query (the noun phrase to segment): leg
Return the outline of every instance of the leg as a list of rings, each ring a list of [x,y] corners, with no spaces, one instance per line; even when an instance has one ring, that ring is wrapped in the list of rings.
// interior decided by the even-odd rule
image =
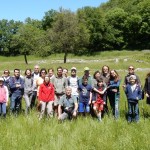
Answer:
[[[16,113],[20,113],[19,112],[21,109],[21,102],[22,96],[17,96],[16,100],[15,101],[15,107]]]
[[[134,106],[134,110],[135,118],[135,122],[138,122],[139,120],[139,108],[138,103],[135,103]]]
[[[35,106],[35,102],[37,97],[37,91],[33,91],[32,95],[31,104],[31,109]]]
[[[128,121],[129,123],[132,122],[133,110],[133,106],[131,102],[128,102]]]
[[[59,120],[62,121],[63,121],[68,118],[68,114],[65,112],[63,113],[62,113]]]
[[[46,105],[46,102],[41,101],[41,112],[40,113],[39,120],[41,120],[44,114]]]
[[[115,119],[118,119],[119,115],[119,96],[121,96],[116,93],[115,94]]]
[[[90,105],[89,104],[85,104],[85,111],[86,113],[90,113]]]
[[[0,103],[0,117],[2,114],[2,103]]]
[[[30,104],[29,94],[28,93],[24,93],[24,97],[26,105],[26,110],[25,112],[27,115],[29,110]]]
[[[85,115],[84,112],[85,112],[84,107],[84,103],[83,102],[79,102],[79,106],[78,111],[80,114]]]
[[[52,101],[51,101],[47,103],[47,116],[49,117],[53,117],[53,106],[54,102]]]
[[[10,98],[10,112],[13,113],[15,112],[15,107],[16,95],[14,94],[12,94]]]
[[[6,115],[6,103],[2,103],[2,110],[3,116],[5,119]]]

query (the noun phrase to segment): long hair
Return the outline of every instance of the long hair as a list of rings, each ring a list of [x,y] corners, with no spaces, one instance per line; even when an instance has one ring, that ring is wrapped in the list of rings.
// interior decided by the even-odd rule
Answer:
[[[119,74],[118,74],[116,70],[111,70],[110,73],[110,80],[114,80],[116,83],[119,79],[120,80]],[[111,74],[111,71],[114,71],[116,75],[114,78]]]
[[[146,76],[146,78],[150,77],[150,72],[148,72]]]

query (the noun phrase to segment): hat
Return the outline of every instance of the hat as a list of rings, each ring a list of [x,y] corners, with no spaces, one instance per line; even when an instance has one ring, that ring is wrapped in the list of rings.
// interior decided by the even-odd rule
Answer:
[[[0,76],[0,81],[4,81],[5,80],[1,77]]]
[[[87,66],[86,68],[85,66],[84,71],[89,71],[90,70]]]
[[[136,76],[135,75],[131,75],[129,78],[129,80],[136,80]]]
[[[76,67],[72,67],[71,70],[77,70]]]

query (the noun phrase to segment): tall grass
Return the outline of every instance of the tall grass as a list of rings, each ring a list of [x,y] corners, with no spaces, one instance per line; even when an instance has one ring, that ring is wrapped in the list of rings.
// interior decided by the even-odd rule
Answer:
[[[18,117],[10,116],[8,112],[7,117],[8,118],[4,119],[0,118],[0,150],[22,150],[26,149],[31,150],[35,149],[40,150],[50,149],[53,150],[95,150],[99,149],[104,150],[127,150],[125,149],[134,150],[149,150],[150,140],[149,128],[150,122],[150,108],[146,104],[145,100],[139,102],[140,110],[140,122],[128,124],[126,120],[127,104],[126,97],[120,85],[121,94],[120,101],[120,116],[119,120],[115,121],[111,115],[111,112],[103,118],[103,122],[99,123],[96,118],[92,118],[91,116],[83,117],[79,116],[77,120],[70,121],[66,121],[62,123],[58,123],[57,119],[55,118],[47,120],[46,118],[38,122],[37,113],[35,109],[26,117],[23,111]],[[86,57],[86,56],[81,57],[72,55],[67,56],[69,60],[77,59],[73,62],[70,62],[66,64],[63,64],[63,54],[59,54],[50,56],[46,58],[40,58],[32,56],[28,56],[29,65],[24,64],[23,56],[13,57],[0,57],[0,72],[7,68],[11,70],[15,68],[19,68],[24,71],[26,67],[27,68],[32,68],[36,64],[40,64],[41,68],[43,67],[48,68],[52,67],[55,69],[59,66],[70,68],[73,66],[77,67],[78,74],[80,77],[83,73],[83,69],[85,66],[89,66],[91,70],[91,75],[95,71],[100,69],[104,65],[108,65],[112,69],[117,69],[121,78],[123,84],[124,77],[127,73],[127,68],[129,65],[133,65],[138,68],[149,68],[149,70],[145,71],[140,70],[136,72],[139,76],[143,84],[147,72],[150,71],[149,62],[149,57],[148,52],[144,52],[134,51],[134,53],[129,51],[124,51],[122,52],[117,51],[113,52],[102,52],[95,55]],[[25,104],[23,99],[23,108],[25,108]],[[116,58],[120,60],[116,64]],[[81,63],[80,60],[88,60]],[[136,61],[138,60],[143,60],[143,62]],[[124,61],[125,58],[128,61]],[[59,62],[56,60],[62,60]],[[98,60],[100,61],[93,61]]]

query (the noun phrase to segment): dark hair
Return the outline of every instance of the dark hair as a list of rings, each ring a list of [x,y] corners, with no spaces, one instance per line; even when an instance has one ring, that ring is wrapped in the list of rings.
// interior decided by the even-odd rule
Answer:
[[[87,76],[83,76],[82,79],[83,80],[81,81],[88,80],[88,77]]]
[[[54,73],[54,69],[53,68],[49,68],[48,71],[48,73],[51,69]]]
[[[150,72],[148,72],[146,76],[146,78],[150,77]]]
[[[60,65],[57,69],[57,72],[60,68],[63,72],[63,69]]]
[[[42,73],[42,71],[45,71],[45,74],[47,74],[47,72],[45,68],[42,68],[40,71],[40,77]]]
[[[103,79],[101,78],[97,80],[97,83],[103,82]]]
[[[100,71],[95,71],[93,75],[93,78],[96,79],[96,77],[95,77],[98,72],[100,75]]]
[[[27,71],[29,70],[31,74],[32,74],[32,73],[31,69],[26,69],[24,74],[27,75]]]
[[[20,69],[17,68],[13,70],[15,71],[13,72],[18,71],[20,72]]]

